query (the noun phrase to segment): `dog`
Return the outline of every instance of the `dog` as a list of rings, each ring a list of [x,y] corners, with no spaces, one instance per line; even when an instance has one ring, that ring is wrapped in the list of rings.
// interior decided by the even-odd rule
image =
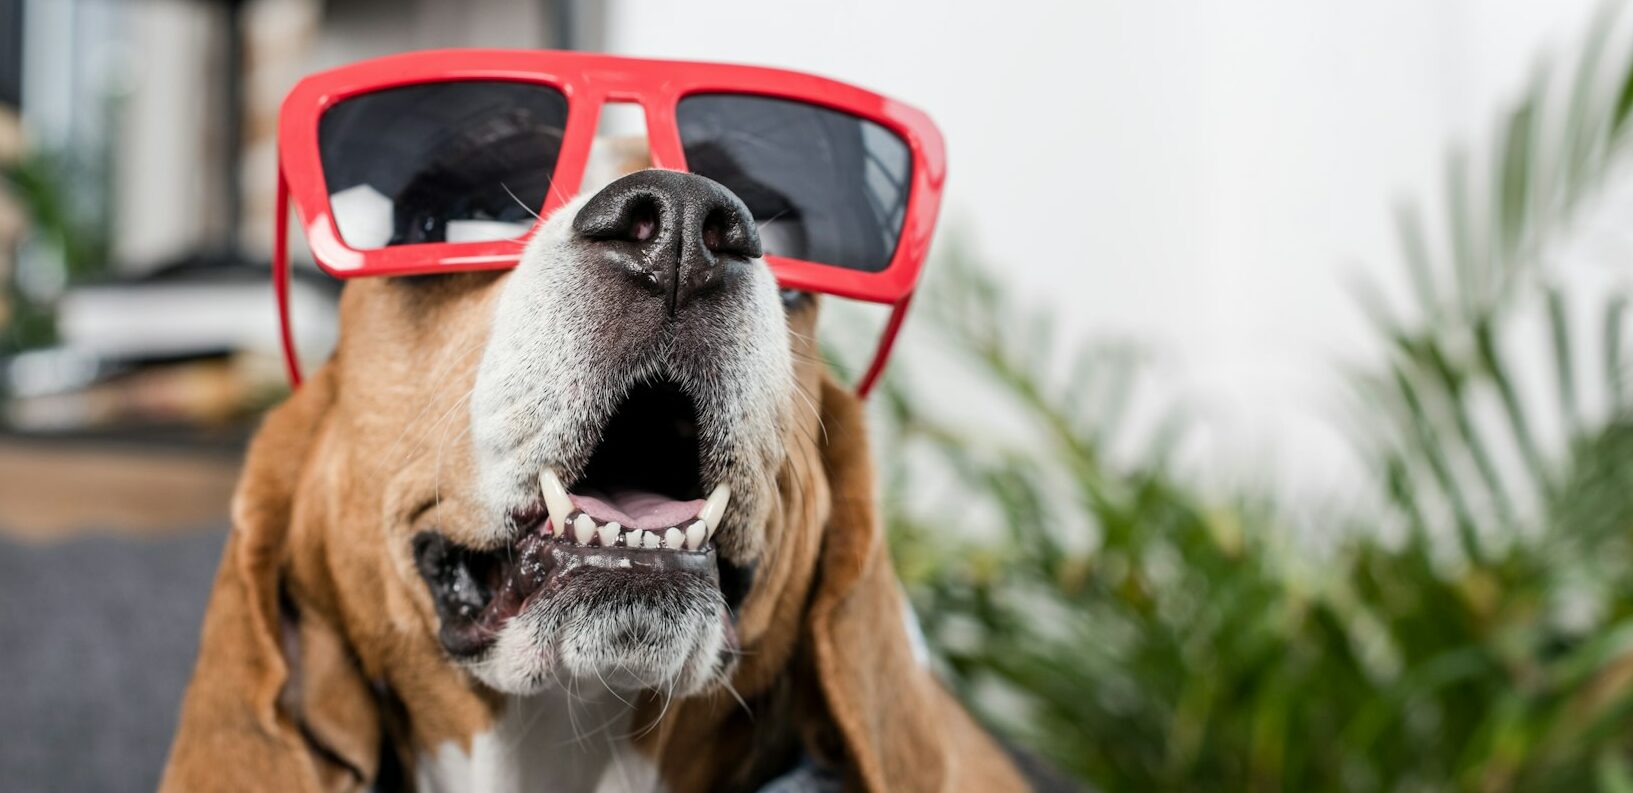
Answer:
[[[647,168],[572,201],[543,221],[513,271],[351,280],[342,292],[339,345],[330,360],[267,418],[251,443],[162,790],[349,790],[756,791],[780,783],[783,790],[998,791],[1027,789],[1011,760],[940,684],[916,653],[880,524],[861,404],[827,372],[814,341],[818,298],[777,288],[748,210],[728,189],[698,175]]]

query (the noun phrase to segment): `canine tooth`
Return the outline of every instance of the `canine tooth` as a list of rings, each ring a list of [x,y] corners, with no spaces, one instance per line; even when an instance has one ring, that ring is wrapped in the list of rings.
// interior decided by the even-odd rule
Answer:
[[[621,526],[616,522],[609,522],[601,526],[598,532],[601,546],[610,548],[616,546],[621,530]]]
[[[729,486],[721,484],[714,489],[697,517],[707,525],[707,534],[711,538],[717,529],[729,502],[730,496]]]
[[[689,550],[697,550],[701,548],[706,539],[707,529],[705,522],[700,520],[696,520],[685,530],[685,548]]]
[[[643,548],[651,549],[655,549],[661,546],[661,540],[658,534],[650,531],[642,532],[641,544]]]
[[[671,527],[664,533],[664,547],[677,550],[682,549],[685,543],[685,534],[678,528]]]
[[[546,467],[540,475],[540,485],[547,512],[551,522],[553,535],[559,536],[564,533],[568,523],[567,519],[574,509],[563,485],[553,470]]]
[[[596,532],[597,527],[594,520],[586,514],[580,513],[573,523],[575,541],[580,545],[588,545],[590,539]]]

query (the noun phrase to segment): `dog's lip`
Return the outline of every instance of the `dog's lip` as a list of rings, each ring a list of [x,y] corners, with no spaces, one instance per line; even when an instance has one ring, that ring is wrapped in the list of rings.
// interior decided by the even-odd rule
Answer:
[[[650,553],[643,549],[583,547],[555,541],[550,549],[555,565],[554,582],[564,581],[571,576],[596,571],[630,571],[644,573],[687,573],[702,576],[718,586],[719,575],[713,548],[691,553]]]
[[[513,618],[527,611],[536,601],[556,595],[570,580],[587,575],[609,576],[609,580],[634,576],[649,580],[678,575],[699,575],[718,588],[722,578],[714,549],[711,545],[696,551],[674,551],[636,547],[587,547],[534,530],[527,532],[510,545],[484,551],[463,546],[440,535],[440,542],[464,555],[459,563],[469,575],[451,584],[453,593],[459,594],[462,587],[476,587],[485,601],[471,613],[457,613],[439,606],[440,638],[445,647],[456,656],[469,657],[489,647],[497,638],[500,630]],[[491,574],[485,581],[468,566],[474,561],[489,563]],[[421,570],[436,595],[438,573],[420,561]]]

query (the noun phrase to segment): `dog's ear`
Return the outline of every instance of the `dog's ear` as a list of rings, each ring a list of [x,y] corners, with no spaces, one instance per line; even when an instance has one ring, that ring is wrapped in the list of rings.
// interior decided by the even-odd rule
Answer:
[[[268,416],[253,442],[232,506],[233,523],[206,611],[197,663],[182,705],[179,725],[160,789],[168,791],[233,790],[360,790],[375,774],[380,743],[380,723],[372,691],[340,635],[317,609],[303,609],[305,596],[284,579],[292,562],[288,540],[297,517],[294,495],[333,397],[333,379],[326,368]]]
[[[905,606],[891,564],[875,502],[875,490],[861,405],[855,397],[831,382],[824,385],[822,411],[826,434],[824,462],[834,501],[824,538],[808,625],[811,654],[826,708],[838,737],[850,788],[872,791],[1000,791],[1028,789],[1003,752],[963,710],[916,655],[907,627]]]

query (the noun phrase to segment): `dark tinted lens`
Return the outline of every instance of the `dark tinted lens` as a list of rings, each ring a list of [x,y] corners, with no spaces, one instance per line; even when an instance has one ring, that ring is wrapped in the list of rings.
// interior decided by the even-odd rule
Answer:
[[[770,253],[872,272],[884,270],[894,253],[906,213],[912,159],[905,142],[884,127],[852,115],[799,102],[738,94],[705,94],[687,97],[678,104],[677,116],[688,169],[724,184],[744,201],[760,225],[765,249]]]
[[[561,145],[568,104],[561,93],[547,86],[509,82],[443,82],[385,90],[342,101],[323,113],[319,129],[320,153],[332,209],[343,240],[352,248],[366,249],[414,243],[509,239],[526,233],[544,202]]]

